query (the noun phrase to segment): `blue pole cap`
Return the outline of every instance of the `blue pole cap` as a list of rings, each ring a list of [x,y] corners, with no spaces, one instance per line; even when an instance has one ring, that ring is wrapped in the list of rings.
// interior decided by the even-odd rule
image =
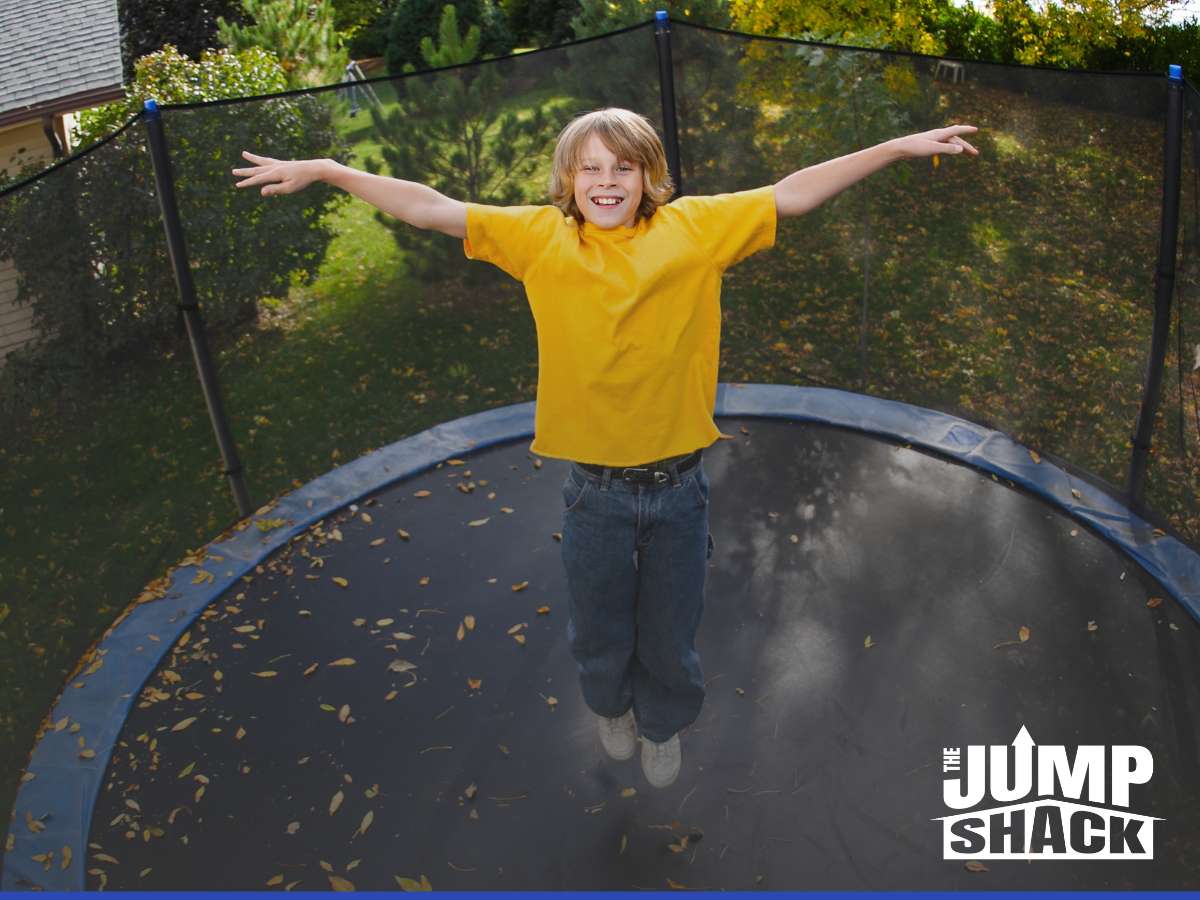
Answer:
[[[153,114],[158,112],[157,103],[155,99],[147,99],[144,103],[144,108],[146,112]]]
[[[657,22],[662,23],[669,21],[669,16],[668,11],[664,10],[657,10],[655,14],[655,18]]]
[[[1169,64],[1169,80],[1174,81],[1181,81],[1183,80],[1181,64]]]

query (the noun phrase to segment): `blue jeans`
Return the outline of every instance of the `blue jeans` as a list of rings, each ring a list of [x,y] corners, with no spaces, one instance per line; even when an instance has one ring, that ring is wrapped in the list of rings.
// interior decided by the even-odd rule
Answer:
[[[702,460],[680,474],[677,463],[670,464],[670,477],[662,484],[630,482],[619,478],[621,469],[607,469],[599,476],[571,461],[563,490],[562,555],[566,571],[569,597],[568,640],[578,665],[583,696],[588,706],[601,717],[620,717],[632,706],[642,736],[661,743],[697,719],[705,695],[701,665],[694,643],[703,608],[707,563],[715,546],[708,528],[709,484]]]

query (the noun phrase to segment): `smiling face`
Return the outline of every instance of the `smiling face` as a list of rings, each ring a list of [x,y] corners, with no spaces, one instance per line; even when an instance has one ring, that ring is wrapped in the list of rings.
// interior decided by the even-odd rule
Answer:
[[[574,176],[574,195],[576,204],[588,223],[602,229],[633,225],[642,200],[643,188],[642,168],[639,162],[619,159],[604,143],[597,134],[591,133],[583,145],[578,170]]]

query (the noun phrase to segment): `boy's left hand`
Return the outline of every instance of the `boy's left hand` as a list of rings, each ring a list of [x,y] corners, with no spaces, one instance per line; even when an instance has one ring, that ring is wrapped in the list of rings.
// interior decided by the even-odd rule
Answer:
[[[895,139],[897,145],[906,157],[914,158],[931,156],[939,154],[955,154],[965,152],[977,156],[979,151],[959,135],[976,133],[979,128],[969,125],[954,125],[932,130]]]

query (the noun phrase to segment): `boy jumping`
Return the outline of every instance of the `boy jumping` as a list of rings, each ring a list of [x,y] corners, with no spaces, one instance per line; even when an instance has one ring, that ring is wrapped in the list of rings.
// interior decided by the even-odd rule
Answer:
[[[460,202],[424,185],[358,171],[328,159],[282,161],[242,151],[253,167],[233,169],[239,188],[261,185],[262,196],[293,193],[318,180],[337,186],[406,223],[463,239],[465,256],[492,263],[523,283],[537,327],[539,372],[532,453],[570,461],[563,491],[562,553],[569,591],[568,637],[587,705],[597,716],[601,744],[612,759],[630,759],[642,734],[642,770],[655,788],[672,784],[681,769],[679,731],[697,719],[705,695],[701,668],[695,645],[713,540],[708,530],[709,485],[701,452],[721,436],[713,421],[719,356],[721,276],[728,267],[774,243],[777,218],[804,214],[873,172],[899,159],[979,152],[961,136],[978,130],[965,123],[904,136],[794,172],[774,185],[728,194],[671,198],[673,187],[661,141],[645,117],[611,107],[579,116],[561,132],[555,149],[549,194],[553,205],[502,207]]]

